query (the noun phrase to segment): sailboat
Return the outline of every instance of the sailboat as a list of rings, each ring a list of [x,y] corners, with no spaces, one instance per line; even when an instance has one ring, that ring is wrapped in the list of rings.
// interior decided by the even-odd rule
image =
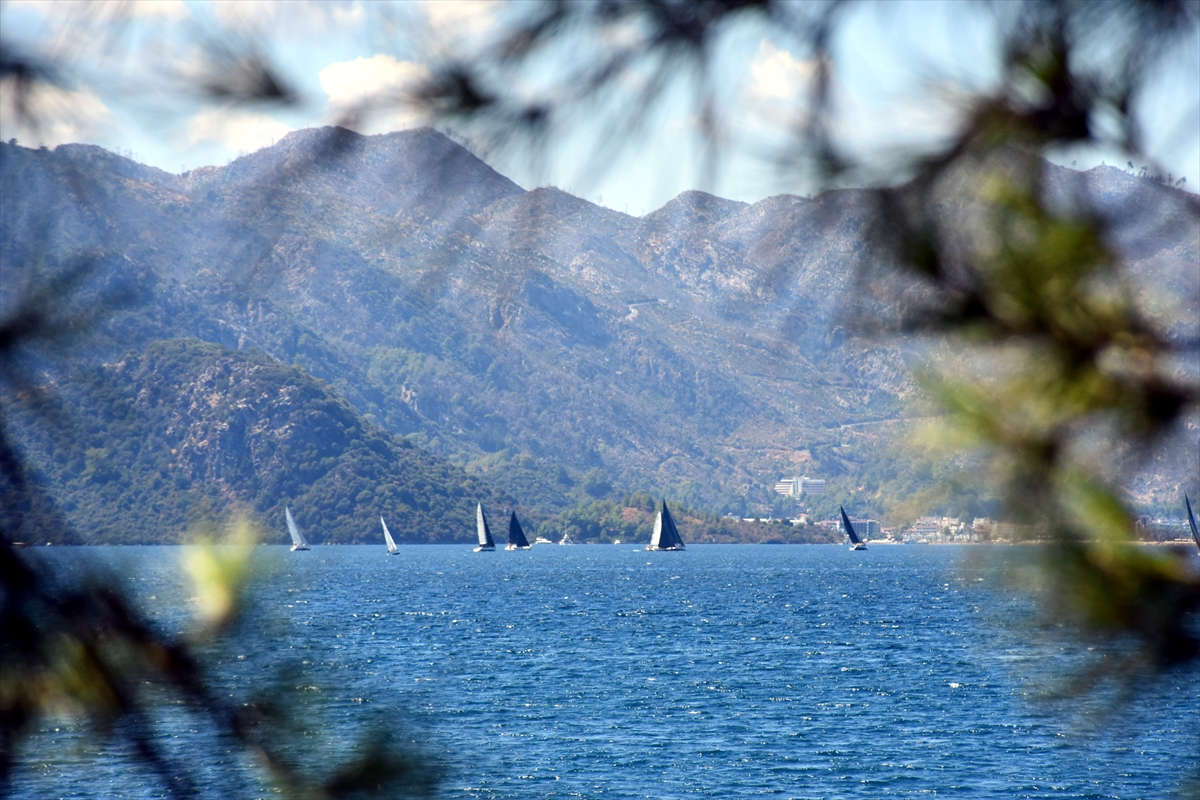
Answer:
[[[1185,502],[1187,510],[1188,518],[1193,538],[1199,550],[1200,548],[1200,532],[1198,529],[1197,522],[1192,509],[1189,499],[1185,493]]]
[[[508,543],[505,550],[525,550],[530,549],[530,545],[516,516],[515,511],[511,513],[509,524]]]
[[[399,553],[399,549],[390,533],[390,532],[382,516],[381,517],[381,523],[387,548],[388,555],[395,555]]]
[[[686,550],[685,546],[666,504],[664,499],[662,503],[662,507],[656,516],[655,524],[651,540],[645,549],[647,551],[665,551]]]
[[[309,544],[303,535],[299,530],[290,512],[290,508],[285,505],[285,512],[287,525],[292,541],[291,551],[306,551],[310,549]]]
[[[474,552],[489,551],[495,551],[495,544],[485,515],[480,502],[477,506],[477,531],[479,544],[474,550]]]
[[[849,549],[854,551],[861,550],[867,550],[866,544],[859,539],[843,507],[839,506],[844,528],[852,543]]]

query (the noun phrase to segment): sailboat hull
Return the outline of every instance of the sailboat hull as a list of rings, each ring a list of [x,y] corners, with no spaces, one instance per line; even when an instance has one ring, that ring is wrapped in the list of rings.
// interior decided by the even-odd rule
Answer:
[[[474,552],[495,551],[495,545],[481,545],[474,548]]]
[[[308,546],[297,544],[291,546],[291,552],[300,551],[307,551],[310,549]]]

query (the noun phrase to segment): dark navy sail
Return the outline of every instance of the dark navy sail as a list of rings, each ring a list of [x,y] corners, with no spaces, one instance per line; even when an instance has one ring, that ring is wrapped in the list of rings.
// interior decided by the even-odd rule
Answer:
[[[515,511],[511,513],[509,525],[507,550],[529,549],[530,545],[516,516]]]
[[[664,499],[661,510],[656,517],[655,526],[650,543],[645,550],[651,551],[672,550],[686,550],[685,546],[666,504]]]
[[[1199,550],[1200,548],[1200,532],[1198,529],[1197,522],[1190,505],[1190,501],[1185,493],[1185,502],[1187,509],[1188,518],[1193,538]]]
[[[852,524],[843,507],[839,506],[844,528],[852,543],[851,550],[867,550],[866,545],[860,540],[855,531]]]

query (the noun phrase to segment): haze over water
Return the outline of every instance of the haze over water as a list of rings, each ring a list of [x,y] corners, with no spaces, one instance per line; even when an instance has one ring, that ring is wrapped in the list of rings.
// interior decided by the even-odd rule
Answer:
[[[469,546],[409,546],[392,558],[379,547],[318,547],[306,553],[259,547],[259,571],[245,625],[212,651],[214,682],[241,696],[279,680],[304,725],[296,735],[296,755],[314,767],[347,753],[349,732],[388,718],[448,764],[443,796],[454,798],[918,797],[1165,797],[1200,769],[1200,675],[1174,673],[1107,718],[1041,699],[1038,692],[1082,665],[1080,647],[1052,631],[1032,629],[1027,602],[989,588],[993,575],[954,547],[877,547],[855,554],[839,546],[692,546],[684,553],[646,553],[631,546],[538,546],[527,552],[472,553]],[[80,728],[55,722],[25,743],[16,797],[143,798],[168,796],[122,752],[97,752]],[[56,549],[38,554],[71,572],[99,558],[123,571],[128,585],[169,633],[184,629],[191,611],[179,548]],[[231,757],[193,715],[165,709],[162,738],[200,772]],[[970,555],[1027,556],[1026,548],[971,548]],[[244,796],[261,796],[251,776]]]

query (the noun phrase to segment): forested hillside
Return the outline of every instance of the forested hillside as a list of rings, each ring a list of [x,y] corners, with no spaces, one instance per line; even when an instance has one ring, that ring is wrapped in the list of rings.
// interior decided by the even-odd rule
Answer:
[[[381,542],[378,518],[385,514],[398,539],[408,542],[472,541],[476,501],[499,504],[501,498],[460,470],[367,422],[319,380],[253,350],[235,351],[195,340],[166,340],[149,345],[144,355],[131,355],[56,385],[39,417],[25,410],[13,420],[20,441],[83,543],[180,542],[195,537],[201,526],[242,511],[256,521],[271,541],[288,541],[282,514],[287,504],[308,537],[316,543]],[[28,407],[7,397],[5,406],[17,411]]]
[[[641,219],[603,208],[551,187],[525,191],[440,134],[427,129],[371,137],[325,128],[301,131],[228,165],[172,176],[90,146],[66,145],[51,151],[0,143],[0,266],[33,265],[35,283],[76,271],[81,277],[59,296],[60,313],[101,311],[68,349],[25,357],[33,380],[79,408],[82,426],[133,408],[145,442],[80,446],[72,436],[44,437],[28,449],[50,459],[43,470],[68,489],[74,515],[99,536],[135,512],[99,513],[103,503],[140,503],[156,480],[171,488],[154,511],[170,539],[201,509],[241,502],[265,516],[310,494],[324,511],[309,524],[338,539],[351,539],[387,501],[407,506],[418,538],[451,536],[471,504],[468,492],[439,494],[436,503],[371,483],[368,472],[399,454],[445,471],[437,486],[477,479],[542,520],[641,491],[717,515],[795,511],[771,491],[783,475],[827,478],[831,493],[809,505],[820,516],[848,501],[862,514],[987,511],[988,500],[968,464],[899,456],[892,445],[903,419],[924,414],[909,372],[922,350],[865,333],[889,315],[871,281],[867,193],[840,189],[813,198],[777,196],[749,205],[690,191]],[[1115,232],[1138,277],[1146,310],[1179,336],[1200,313],[1200,212],[1195,197],[1107,167],[1084,174],[1051,168],[1063,202],[1119,217]],[[197,356],[199,344],[155,343],[188,338],[221,346],[230,366],[241,357],[282,386],[306,373],[323,381],[321,407],[341,408],[338,424],[285,428],[300,437],[268,449],[257,432],[242,449],[224,450],[205,425],[241,427],[238,415],[179,423],[159,406],[141,408],[117,385],[136,373],[145,391],[167,391],[159,370]],[[1182,461],[1167,459],[1133,486],[1140,502],[1174,501]],[[140,494],[125,495],[102,478],[113,458],[135,465]],[[947,474],[965,489],[953,498],[926,490]],[[25,287],[4,282],[0,302],[14,304]],[[963,202],[948,197],[945,214],[963,214]]]

